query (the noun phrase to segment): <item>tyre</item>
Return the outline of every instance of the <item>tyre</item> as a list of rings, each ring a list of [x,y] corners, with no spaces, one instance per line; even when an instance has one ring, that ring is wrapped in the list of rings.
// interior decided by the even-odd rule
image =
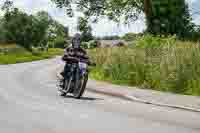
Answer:
[[[62,90],[61,89],[60,93],[61,91],[60,96],[66,96],[67,94],[68,93],[69,93],[71,86],[70,88],[72,80],[72,76],[71,75],[69,79],[65,79],[64,82],[64,86]]]
[[[85,91],[88,80],[88,75],[85,75],[84,78],[83,83],[81,89],[80,97],[82,97]]]
[[[66,93],[62,91],[60,91],[60,96],[64,97],[64,95],[65,97],[67,93]]]
[[[86,74],[78,80],[77,81],[75,85],[74,92],[73,91],[74,98],[79,99],[80,99],[84,92],[87,84],[88,78],[88,74]]]
[[[59,94],[61,96],[65,96],[66,94],[64,91],[64,80],[63,82],[64,78],[63,80],[59,80],[59,82],[57,86],[58,86]]]
[[[72,80],[72,76],[71,76],[67,79],[65,79],[64,84],[64,90],[66,94],[70,92]]]

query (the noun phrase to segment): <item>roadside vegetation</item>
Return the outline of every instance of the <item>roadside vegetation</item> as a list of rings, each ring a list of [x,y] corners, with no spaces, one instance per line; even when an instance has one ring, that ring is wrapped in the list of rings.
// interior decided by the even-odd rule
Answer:
[[[27,49],[21,48],[14,48],[16,49],[11,49],[6,51],[2,51],[0,54],[0,64],[13,64],[27,62],[39,60],[51,58],[57,55],[61,55],[63,53],[63,49],[55,48],[51,48],[47,51],[42,51],[32,52],[25,50]]]
[[[146,88],[161,91],[171,92],[176,93],[190,95],[200,95],[200,72],[199,68],[200,64],[200,42],[181,41],[177,40],[175,36],[169,37],[158,37],[150,35],[145,35],[147,36],[139,37],[135,43],[128,46],[121,47],[105,48],[99,48],[88,51],[92,59],[97,63],[97,67],[92,71],[91,76],[93,79],[106,81],[117,84],[123,85],[138,86],[142,88]]]
[[[140,34],[129,33],[122,37],[107,37],[103,39],[113,39],[117,40],[120,39],[125,40],[129,44],[128,46],[118,45],[122,47],[112,47],[102,48],[90,49],[89,52],[91,57],[97,64],[97,66],[92,73],[91,77],[95,79],[107,81],[118,84],[122,84],[134,86],[138,86],[142,88],[147,88],[162,91],[191,95],[200,95],[200,75],[199,71],[200,61],[200,42],[199,44],[200,36],[200,26],[192,21],[192,15],[200,13],[193,10],[191,12],[187,0],[172,0],[168,1],[162,0],[131,0],[127,1],[113,0],[97,0],[99,1],[91,0],[87,1],[83,0],[79,0],[76,4],[77,8],[71,8],[75,3],[72,1],[67,0],[67,2],[63,0],[51,0],[56,3],[58,7],[69,9],[65,11],[69,16],[73,16],[76,11],[74,10],[82,11],[85,19],[82,19],[83,25],[89,21],[96,22],[103,17],[107,16],[107,18],[116,22],[124,22],[129,24],[138,19],[143,13],[146,24],[146,29]],[[82,44],[88,46],[94,46],[92,42]]]
[[[59,55],[63,52],[63,48],[68,44],[67,40],[69,39],[68,28],[54,20],[48,13],[44,11],[40,11],[34,14],[28,14],[15,7],[14,6],[13,1],[5,0],[5,2],[0,5],[1,9],[4,14],[0,16],[0,64],[10,64],[19,63],[38,60],[54,57],[55,55]]]

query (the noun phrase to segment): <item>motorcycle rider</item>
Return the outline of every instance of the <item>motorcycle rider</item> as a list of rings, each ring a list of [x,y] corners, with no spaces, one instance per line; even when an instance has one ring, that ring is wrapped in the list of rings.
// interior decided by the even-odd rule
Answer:
[[[64,54],[62,58],[62,60],[66,62],[65,65],[64,69],[61,73],[62,77],[63,75],[63,79],[61,79],[60,83],[60,87],[63,88],[65,75],[67,75],[70,70],[71,66],[71,64],[72,64],[74,60],[78,61],[82,59],[87,60],[89,63],[89,57],[87,56],[87,52],[82,48],[81,47],[81,36],[78,32],[77,35],[76,33],[72,40],[72,46],[66,48],[64,52]]]

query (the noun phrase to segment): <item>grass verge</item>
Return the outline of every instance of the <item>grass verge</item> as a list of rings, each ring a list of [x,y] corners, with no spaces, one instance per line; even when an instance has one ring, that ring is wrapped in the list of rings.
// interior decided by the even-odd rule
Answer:
[[[19,49],[16,49],[6,53],[1,53],[0,58],[0,64],[14,64],[18,63],[29,62],[39,60],[51,58],[57,55],[59,55],[63,54],[63,49],[49,49],[48,52],[34,52],[32,53],[22,48],[17,48]]]

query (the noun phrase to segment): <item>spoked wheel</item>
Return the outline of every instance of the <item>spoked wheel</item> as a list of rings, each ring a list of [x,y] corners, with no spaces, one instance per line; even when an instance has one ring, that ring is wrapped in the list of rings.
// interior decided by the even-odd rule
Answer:
[[[61,96],[66,96],[67,94],[68,93],[69,93],[71,86],[72,80],[72,76],[70,76],[70,78],[64,80],[64,88],[61,92]]]
[[[61,90],[60,92],[60,96],[64,96],[62,97],[66,96],[67,92],[66,94],[65,92]]]
[[[86,74],[82,77],[80,78],[81,79],[77,78],[78,76],[79,78],[79,75],[78,73],[76,78],[76,79],[79,79],[77,80],[76,81],[76,82],[73,93],[74,97],[74,98],[79,99],[80,99],[80,98],[83,94],[85,90],[87,83],[88,79],[88,75]]]

